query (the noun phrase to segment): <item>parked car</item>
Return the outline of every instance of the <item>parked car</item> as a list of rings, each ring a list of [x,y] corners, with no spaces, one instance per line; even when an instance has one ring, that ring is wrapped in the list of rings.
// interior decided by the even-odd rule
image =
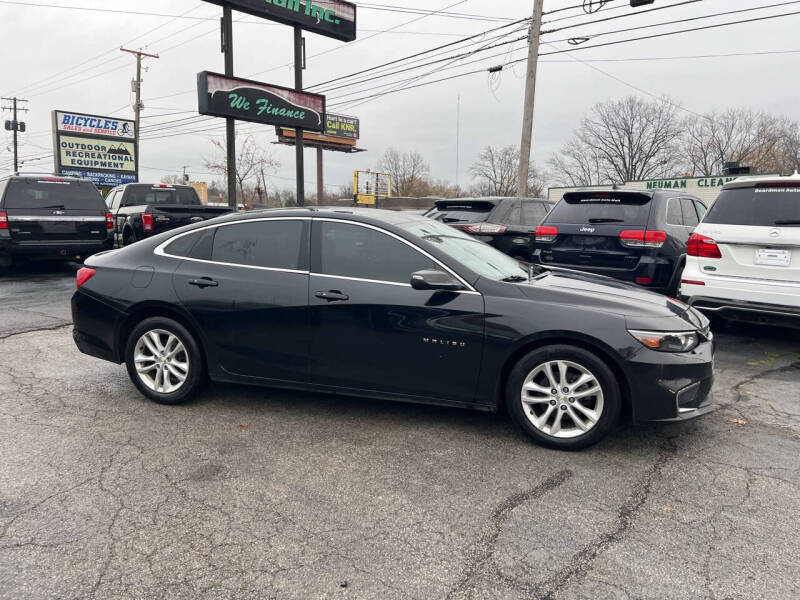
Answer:
[[[461,230],[494,247],[519,261],[530,262],[534,246],[534,231],[554,204],[544,199],[496,197],[482,197],[470,198],[437,200],[434,206],[424,215]]]
[[[543,265],[569,268],[607,276],[673,296],[677,293],[681,273],[685,263],[689,236],[708,209],[699,199],[678,192],[645,190],[611,190],[607,191],[578,191],[566,193],[536,230],[536,248],[532,262]]]
[[[113,243],[110,215],[97,188],[89,180],[45,175],[23,175],[8,177],[0,181],[0,268],[8,268],[16,258],[37,258],[71,260],[82,258],[111,247]]]
[[[195,396],[206,376],[216,381],[264,385],[494,411],[505,405],[522,429],[541,443],[560,448],[578,448],[592,444],[608,433],[623,410],[637,421],[684,420],[709,412],[714,346],[706,317],[684,303],[607,279],[577,272],[544,269],[532,279],[529,268],[470,236],[425,217],[378,209],[308,208],[238,214],[181,228],[115,251],[91,257],[77,275],[77,290],[72,299],[74,339],[81,352],[117,363],[125,362],[131,379],[143,395],[163,404],[177,404]]]
[[[790,177],[742,178],[725,185],[710,210],[689,240],[687,263],[682,276],[680,292],[694,307],[729,320],[772,323],[800,327],[800,176],[795,175]]]
[[[202,203],[195,189],[187,185],[155,184],[127,184],[112,189],[106,198],[106,202],[113,215],[114,233],[117,245],[128,245],[145,238],[192,223],[204,221],[233,211],[227,206],[209,206]]]

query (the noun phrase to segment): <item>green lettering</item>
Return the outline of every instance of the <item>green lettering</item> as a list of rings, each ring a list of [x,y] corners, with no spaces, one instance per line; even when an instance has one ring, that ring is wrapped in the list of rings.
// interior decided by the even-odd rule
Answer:
[[[686,180],[682,180],[681,183],[681,188],[687,188],[687,182]]]
[[[328,22],[333,23],[335,22],[334,18],[335,14],[334,10],[330,9],[324,11],[324,20]]]
[[[286,0],[273,0],[273,4],[276,6],[284,8],[286,8]]]

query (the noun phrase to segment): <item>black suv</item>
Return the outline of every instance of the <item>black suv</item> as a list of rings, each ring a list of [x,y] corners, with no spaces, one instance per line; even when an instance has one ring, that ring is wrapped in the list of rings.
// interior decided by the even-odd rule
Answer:
[[[9,176],[0,181],[0,267],[9,267],[15,257],[58,259],[68,260],[85,257],[100,251],[109,249],[113,246],[112,222],[101,194],[90,180],[46,175],[42,176]]]
[[[554,204],[542,199],[503,197],[483,197],[479,198],[448,199],[436,201],[435,206],[424,215],[461,230],[491,245],[506,254],[524,262],[530,262],[534,247],[533,237],[536,227],[540,224]]]
[[[686,255],[688,238],[708,208],[698,199],[678,192],[642,190],[611,190],[607,191],[578,191],[566,193],[536,230],[536,249],[532,261],[543,265],[570,268],[608,276],[672,295],[676,293]]]

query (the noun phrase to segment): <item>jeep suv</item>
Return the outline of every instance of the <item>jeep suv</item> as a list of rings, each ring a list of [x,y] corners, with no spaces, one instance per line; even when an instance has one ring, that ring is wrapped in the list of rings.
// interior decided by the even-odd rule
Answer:
[[[710,210],[689,240],[687,264],[681,279],[681,296],[698,309],[728,320],[772,323],[800,328],[800,176],[789,177],[756,177],[742,178],[725,185]]]
[[[424,214],[428,217],[459,229],[481,241],[485,242],[506,254],[522,262],[530,262],[534,247],[533,236],[536,228],[554,204],[546,200],[533,198],[493,197],[480,197],[478,198],[447,199],[437,200],[434,207]]]
[[[657,190],[611,190],[605,191],[586,190],[566,193],[536,230],[536,248],[532,261],[545,266],[564,267],[608,276],[673,296],[677,291],[680,274],[686,259],[687,245],[690,235],[706,211],[706,207],[699,199],[677,192]]]
[[[110,249],[113,244],[113,222],[100,193],[91,181],[76,178],[52,176],[34,176],[26,175],[8,177],[0,181],[0,268],[9,267],[14,259],[20,257],[70,260],[83,258],[100,251]]]

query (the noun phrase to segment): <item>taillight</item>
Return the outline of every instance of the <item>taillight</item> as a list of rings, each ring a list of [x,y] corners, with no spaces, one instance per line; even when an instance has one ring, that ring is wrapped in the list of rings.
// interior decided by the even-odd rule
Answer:
[[[88,267],[82,267],[77,271],[76,278],[76,283],[78,289],[88,280],[96,274],[96,270]]]
[[[153,231],[153,218],[152,214],[142,214],[142,223],[144,231]]]
[[[542,242],[551,243],[555,241],[558,235],[558,228],[553,226],[537,226],[535,233],[535,240],[538,242]]]
[[[106,222],[107,230],[110,230],[114,228],[114,223],[113,216],[111,212],[107,212],[106,217]]]
[[[696,233],[692,233],[689,238],[687,248],[687,254],[690,256],[717,259],[723,258],[715,240],[709,237]]]
[[[480,223],[476,224],[463,226],[463,230],[473,234],[495,234],[504,233],[506,230],[506,226],[489,223]]]
[[[668,235],[663,231],[639,230],[625,230],[620,233],[620,241],[625,247],[648,248],[658,248],[662,247]]]
[[[4,230],[8,229],[8,222],[7,213],[5,212],[0,212],[0,230]]]
[[[639,276],[634,278],[637,284],[644,285],[651,285],[652,283],[652,277]]]

